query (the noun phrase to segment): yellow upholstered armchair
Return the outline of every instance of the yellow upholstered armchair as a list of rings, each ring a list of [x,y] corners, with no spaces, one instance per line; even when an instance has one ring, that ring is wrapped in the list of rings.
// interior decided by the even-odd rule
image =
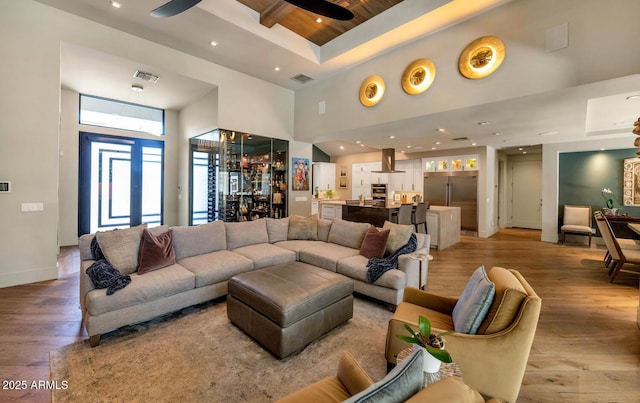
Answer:
[[[509,402],[515,402],[518,396],[538,322],[542,301],[518,271],[495,267],[485,274],[495,286],[495,295],[486,316],[477,329],[477,334],[455,333],[445,336],[447,350],[451,355],[454,362],[458,364],[465,382],[483,394]],[[429,319],[434,332],[454,330],[453,312],[459,299],[435,295],[412,287],[406,287],[403,301],[398,306],[392,318],[389,322],[385,354],[389,365],[393,365],[399,352],[410,346],[395,335],[405,333],[404,324],[408,324],[417,330],[418,317],[422,315]]]

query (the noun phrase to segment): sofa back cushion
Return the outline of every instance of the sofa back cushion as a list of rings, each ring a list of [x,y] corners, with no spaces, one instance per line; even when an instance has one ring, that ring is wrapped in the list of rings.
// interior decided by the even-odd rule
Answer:
[[[332,224],[332,220],[325,219],[319,218],[318,221],[318,230],[317,239],[324,242],[328,242],[328,238],[329,234]]]
[[[108,262],[124,276],[132,274],[137,270],[138,264],[138,253],[143,231],[147,227],[147,223],[138,226],[124,229],[119,229],[108,231],[100,231],[96,233],[96,237],[101,250]]]
[[[214,221],[196,226],[184,226],[172,227],[173,237],[173,246],[175,250],[177,261],[189,257],[226,249],[227,245],[225,233],[225,226],[223,221]]]
[[[527,298],[528,294],[520,281],[509,270],[499,267],[494,267],[487,273],[488,279],[495,284],[495,296],[492,304],[485,318],[478,329],[478,334],[491,334],[496,333],[505,329],[512,324],[516,317],[524,300]]]
[[[269,240],[270,243],[273,243],[287,240],[288,235],[289,221],[289,217],[279,219],[271,218],[265,218]]]
[[[305,217],[297,215],[292,215],[289,220],[288,236],[288,240],[317,240],[318,228],[318,215],[316,214],[309,217]]]
[[[254,221],[238,222],[226,222],[225,224],[227,243],[227,249],[231,250],[246,246],[264,243],[269,243],[269,238],[265,219],[259,219]]]
[[[346,221],[345,220],[335,219],[332,223],[328,238],[328,242],[329,242],[359,250],[362,244],[364,237],[371,224]]]
[[[472,334],[476,334],[482,322],[485,318],[494,299],[495,291],[495,284],[490,281],[483,265],[474,271],[452,312],[452,317],[455,331],[461,333]]]

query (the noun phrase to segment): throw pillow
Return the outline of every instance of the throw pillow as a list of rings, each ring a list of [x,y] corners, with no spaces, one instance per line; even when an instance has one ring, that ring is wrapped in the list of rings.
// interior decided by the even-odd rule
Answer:
[[[407,400],[421,390],[424,382],[423,363],[424,358],[422,350],[417,350],[399,364],[381,380],[375,383],[363,391],[344,401],[346,403],[355,403],[394,402],[402,402]]]
[[[289,219],[288,236],[288,240],[317,240],[318,228],[318,215],[316,214],[309,217],[305,217],[297,215],[292,215]]]
[[[168,266],[172,265],[176,263],[176,256],[175,251],[172,245],[172,229],[159,235],[154,235],[150,230],[144,229],[139,249],[138,270],[139,275]]]
[[[484,266],[481,266],[474,271],[457,303],[453,309],[452,316],[455,331],[461,333],[476,334],[482,322],[486,316],[494,298],[495,292],[495,284],[488,279]]]
[[[413,232],[413,227],[410,225],[403,225],[397,224],[387,221],[386,220],[382,228],[390,230],[389,238],[387,242],[386,249],[386,253],[392,255],[399,249],[405,245],[406,245]]]
[[[382,258],[384,255],[388,238],[389,238],[390,230],[385,230],[379,231],[375,226],[371,226],[365,235],[362,245],[360,249],[360,254],[368,259],[375,257],[376,258]]]
[[[486,316],[478,330],[477,334],[491,334],[496,333],[505,329],[512,324],[519,311],[523,301],[527,298],[528,294],[522,284],[512,272],[504,268],[498,267],[494,267],[487,273],[488,277],[495,285],[495,295],[494,300]]]
[[[109,231],[100,231],[96,233],[96,237],[101,250],[108,262],[124,276],[134,273],[137,269],[138,261],[138,252],[143,230],[147,228],[147,224],[143,224],[138,226],[124,229],[117,229]]]
[[[289,217],[285,218],[278,219],[266,217],[268,218],[265,218],[269,240],[270,243],[273,243],[287,240],[289,223]]]

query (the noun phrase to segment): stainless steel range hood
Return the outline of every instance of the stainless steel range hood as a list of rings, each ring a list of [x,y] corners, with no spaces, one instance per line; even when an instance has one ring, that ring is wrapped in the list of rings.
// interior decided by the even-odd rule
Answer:
[[[395,149],[391,148],[381,149],[382,158],[381,159],[381,170],[377,171],[371,171],[377,173],[402,173],[406,171],[395,170]]]

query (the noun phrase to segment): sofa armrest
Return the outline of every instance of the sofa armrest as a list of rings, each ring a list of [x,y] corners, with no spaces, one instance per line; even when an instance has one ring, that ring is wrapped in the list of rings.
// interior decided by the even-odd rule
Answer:
[[[447,297],[442,296],[423,291],[414,287],[406,287],[404,291],[403,301],[409,303],[427,308],[446,314],[451,315],[458,300],[457,298]]]
[[[83,315],[85,310],[85,298],[86,294],[95,289],[94,285],[90,278],[86,273],[86,270],[96,261],[92,260],[82,260],[80,263],[80,270],[79,274],[80,278],[79,285],[79,297],[81,308]]]
[[[348,351],[343,351],[338,366],[337,376],[340,381],[348,391],[350,395],[354,395],[364,390],[374,383],[370,377]]]

